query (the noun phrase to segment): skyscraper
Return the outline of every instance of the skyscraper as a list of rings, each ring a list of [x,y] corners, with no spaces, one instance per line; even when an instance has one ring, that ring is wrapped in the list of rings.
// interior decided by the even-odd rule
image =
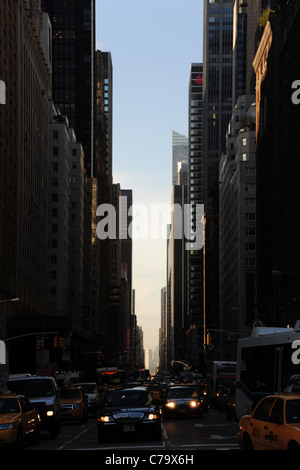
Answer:
[[[9,314],[9,323],[0,320],[1,335],[10,336],[28,332],[29,324],[38,324],[46,309],[47,249],[47,187],[48,183],[47,164],[48,118],[48,97],[51,86],[51,71],[47,60],[48,54],[43,48],[43,29],[45,25],[38,1],[19,0],[14,2],[4,1],[0,3],[0,55],[1,79],[6,83],[7,105],[0,105],[0,144],[1,152],[0,175],[0,225],[1,229],[0,254],[0,299],[4,300],[16,297],[22,299],[13,313],[8,304],[4,304]],[[14,366],[19,366],[19,371],[26,362],[32,364],[35,353],[34,339],[27,337],[24,341],[28,340],[25,348],[21,340],[16,346],[24,349],[24,354],[19,354],[18,350],[10,351],[11,357],[16,358]]]
[[[204,194],[205,210],[209,210],[209,198],[211,198],[213,189],[218,185],[219,165],[220,159],[225,147],[225,138],[227,126],[231,116],[232,108],[232,72],[233,52],[232,48],[233,44],[233,1],[218,0],[214,2],[207,0],[204,3],[204,38],[203,71],[204,79],[203,94],[204,98],[203,115],[204,141],[203,139],[204,155],[204,165],[205,175]]]
[[[53,54],[53,100],[62,114],[67,116],[71,127],[75,130],[76,137],[82,144],[85,157],[85,169],[89,177],[94,175],[94,75],[95,37],[95,0],[70,0],[66,1],[42,0],[42,9],[48,12],[52,24],[53,38],[52,48]]]
[[[177,181],[177,163],[181,161],[188,161],[188,138],[185,136],[174,131],[172,131],[172,183],[173,185],[178,184]]]
[[[194,232],[196,229],[196,206],[204,203],[203,142],[203,63],[192,63],[190,71],[189,92],[189,150],[188,193],[188,201],[191,206],[191,227]],[[189,348],[188,358],[196,368],[199,364],[199,348],[198,346],[199,338],[202,345],[202,336],[199,332],[200,324],[203,324],[203,248],[196,250],[190,250],[187,254],[187,321],[188,331],[187,336]]]
[[[247,62],[247,31],[248,9],[248,2],[245,0],[235,0],[233,14],[233,74],[232,97],[232,105],[235,106],[238,97],[246,93],[246,84]]]
[[[219,221],[219,168],[221,156],[225,149],[226,143],[225,137],[232,110],[232,74],[233,52],[233,1],[218,0],[214,1],[204,0],[204,33],[203,74],[204,78],[203,95],[203,133],[204,177],[205,244],[204,273],[205,295],[205,317],[206,325],[212,328],[218,328],[219,324]]]

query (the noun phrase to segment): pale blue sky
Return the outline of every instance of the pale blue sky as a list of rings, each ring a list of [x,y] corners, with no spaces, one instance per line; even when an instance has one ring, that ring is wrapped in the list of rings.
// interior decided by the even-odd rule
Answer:
[[[191,63],[202,61],[203,51],[203,0],[96,0],[96,14],[97,48],[105,52],[111,52],[113,65],[113,175],[115,183],[119,183],[123,189],[133,189],[133,204],[171,204],[172,130],[188,136],[188,88]],[[136,312],[139,325],[144,329],[144,347],[154,349],[158,343],[158,330],[160,326],[160,291],[166,282],[166,241],[162,236],[161,240],[135,240],[133,244],[133,285],[136,297]]]

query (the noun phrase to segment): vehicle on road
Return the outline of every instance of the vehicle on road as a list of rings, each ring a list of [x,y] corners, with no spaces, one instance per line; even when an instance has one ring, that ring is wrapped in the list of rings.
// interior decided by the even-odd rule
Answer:
[[[236,405],[236,415],[238,420],[243,416],[251,413],[257,403],[264,397],[268,395],[284,393],[291,382],[292,377],[299,374],[299,366],[298,353],[295,347],[300,340],[300,321],[298,320],[293,328],[286,328],[255,326],[250,336],[238,340],[237,353]]]
[[[60,396],[56,382],[53,377],[29,376],[23,377],[9,378],[7,381],[7,386],[10,392],[26,396],[34,407],[38,412],[41,419],[41,430],[47,430],[52,438],[57,437],[60,432],[61,410]]]
[[[233,361],[208,361],[207,366],[207,389],[208,397],[211,406],[215,408],[220,410],[224,410],[226,406],[226,397],[227,391],[229,387],[232,382],[236,381],[236,371],[237,363]]]
[[[161,414],[158,406],[154,404],[151,396],[148,390],[142,387],[108,391],[102,403],[100,411],[97,417],[97,430],[98,442],[102,441],[106,438],[115,436],[118,437],[128,437],[132,439],[145,435],[150,436],[156,440],[161,438]]]
[[[193,416],[197,417],[202,418],[203,414],[203,398],[201,397],[197,388],[189,386],[183,386],[180,385],[176,386],[171,386],[168,391],[164,400],[162,410],[163,414],[163,418],[175,417],[184,416]]]
[[[60,392],[61,394],[61,417],[63,421],[68,420],[73,420],[78,421],[83,424],[87,422],[88,416],[88,399],[81,387],[63,387]]]
[[[17,395],[2,395],[0,398],[0,444],[13,444],[19,447],[25,439],[33,443],[37,443],[39,438],[41,421],[39,414],[30,402],[25,396]]]
[[[100,405],[101,397],[98,386],[95,382],[88,382],[82,383],[84,382],[76,384],[76,385],[82,389],[88,400],[88,412],[96,414],[98,410]]]
[[[237,437],[240,448],[247,450],[300,450],[300,398],[299,394],[282,394],[280,395],[271,395],[264,398],[260,401],[250,415],[246,415],[240,419]]]
[[[229,421],[236,420],[236,384],[237,383],[233,382],[228,389],[227,396],[226,410],[225,411],[227,420]]]

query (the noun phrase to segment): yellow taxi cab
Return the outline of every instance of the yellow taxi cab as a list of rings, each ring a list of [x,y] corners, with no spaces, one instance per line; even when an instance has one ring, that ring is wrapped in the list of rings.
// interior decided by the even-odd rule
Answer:
[[[14,444],[18,446],[22,444],[23,440],[29,440],[34,443],[38,442],[40,431],[40,424],[41,422],[40,417],[37,411],[25,396],[17,395],[0,395],[0,444]]]
[[[264,398],[259,402],[250,415],[246,415],[241,418],[239,424],[239,430],[237,436],[240,448],[247,450],[300,450],[300,394],[282,394],[280,395],[271,395]]]
[[[86,422],[88,418],[88,398],[80,387],[64,387],[60,390],[61,400],[61,420],[78,420],[82,423]]]

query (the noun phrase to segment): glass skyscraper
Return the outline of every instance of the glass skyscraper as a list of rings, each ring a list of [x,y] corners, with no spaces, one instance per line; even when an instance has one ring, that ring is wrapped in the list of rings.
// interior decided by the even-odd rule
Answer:
[[[52,98],[62,114],[68,117],[70,126],[75,130],[76,136],[83,146],[85,157],[85,169],[88,176],[94,176],[94,79],[95,33],[95,0],[66,0],[62,1],[50,0],[42,0],[41,4],[44,11],[48,12],[52,24],[53,42],[53,94]]]
[[[206,209],[209,208],[208,202],[214,187],[218,185],[219,165],[221,155],[225,148],[225,139],[226,131],[232,112],[232,74],[233,52],[233,0],[229,1],[217,0],[205,0],[204,5],[204,54],[203,63],[204,85],[203,93],[204,95],[203,123],[204,135],[204,167],[205,173],[204,196]]]

